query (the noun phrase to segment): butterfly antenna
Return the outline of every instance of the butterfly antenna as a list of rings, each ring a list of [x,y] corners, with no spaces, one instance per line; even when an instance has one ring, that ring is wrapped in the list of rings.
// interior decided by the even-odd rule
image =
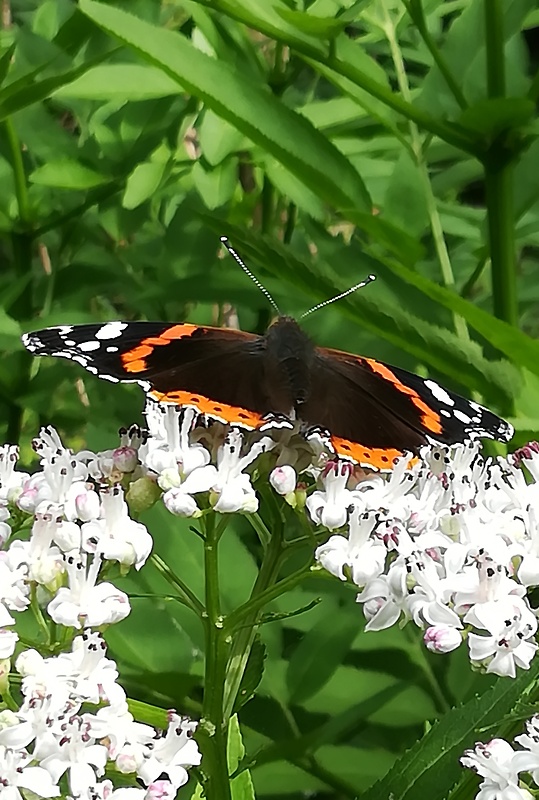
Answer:
[[[345,297],[376,280],[376,275],[370,274],[366,279],[339,294],[316,305],[301,315],[300,320],[316,311]]]
[[[269,292],[249,269],[235,250],[230,244],[228,238],[225,236],[221,236],[220,241],[243,270],[251,279],[268,300],[279,316],[281,316],[281,312],[273,298]]]

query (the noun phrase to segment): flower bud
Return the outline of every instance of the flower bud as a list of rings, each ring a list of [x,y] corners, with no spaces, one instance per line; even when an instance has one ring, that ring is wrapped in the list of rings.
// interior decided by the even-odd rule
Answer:
[[[34,676],[43,670],[44,658],[36,650],[30,649],[22,652],[17,658],[15,665],[16,669],[22,677]]]
[[[459,647],[462,641],[462,636],[459,630],[454,627],[441,624],[429,627],[425,632],[424,637],[424,642],[427,648],[432,652],[445,654]]]
[[[197,517],[201,515],[201,512],[192,496],[184,492],[177,488],[172,488],[163,495],[163,501],[168,511],[175,515],[183,517]]]
[[[269,479],[270,483],[277,493],[281,495],[287,495],[293,492],[296,486],[296,473],[293,467],[289,465],[282,465],[284,466],[276,467],[270,474]]]
[[[161,491],[154,480],[147,477],[141,477],[130,484],[125,497],[131,513],[138,514],[152,507],[161,495]]]
[[[134,471],[138,463],[138,453],[136,449],[127,445],[124,445],[117,448],[113,451],[113,460],[114,466],[123,473],[129,473]]]
[[[9,687],[9,676],[11,663],[9,658],[2,658],[0,661],[0,693],[5,694]],[[11,649],[11,655],[13,652],[18,636],[13,632],[4,629],[0,631],[0,653],[7,649]],[[7,634],[13,639],[11,648],[5,648],[6,642],[3,641],[4,637],[4,634]]]

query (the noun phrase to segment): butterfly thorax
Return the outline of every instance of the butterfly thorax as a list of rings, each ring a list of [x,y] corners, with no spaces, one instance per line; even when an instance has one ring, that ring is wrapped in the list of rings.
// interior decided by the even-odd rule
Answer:
[[[310,392],[310,374],[315,354],[315,347],[309,338],[292,317],[280,317],[268,330],[265,337],[266,369],[267,380],[272,383],[274,391],[285,395],[291,410],[298,411],[300,406],[308,400]]]

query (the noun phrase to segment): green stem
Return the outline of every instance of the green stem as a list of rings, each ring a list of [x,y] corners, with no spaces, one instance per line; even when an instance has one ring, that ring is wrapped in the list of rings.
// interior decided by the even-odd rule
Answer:
[[[489,98],[501,97],[505,96],[505,70],[503,16],[505,3],[501,0],[484,0],[485,40],[487,68],[487,86]]]
[[[255,603],[252,611],[244,617],[244,626],[234,638],[230,652],[228,672],[226,678],[224,709],[225,720],[229,718],[232,714],[245,669],[256,634],[261,612]],[[273,584],[278,574],[282,556],[283,526],[279,524],[275,524],[273,531],[251,594],[250,601],[254,600]]]
[[[495,153],[485,164],[485,183],[488,226],[489,249],[491,261],[493,304],[494,316],[516,326],[518,325],[518,306],[516,276],[516,247],[514,238],[513,181],[513,169],[510,163],[498,163]]]
[[[418,129],[415,123],[409,121],[409,126],[412,150],[425,195],[432,236],[439,263],[444,285],[449,288],[455,288],[455,282],[449,254],[437,205],[423,151],[423,143]],[[388,40],[400,90],[402,95],[406,100],[411,101],[411,93],[403,57],[397,37],[395,25],[384,0],[382,0],[382,8],[384,16],[384,31]],[[460,315],[453,313],[453,323],[456,334],[464,341],[469,340],[469,334],[466,322]]]
[[[406,629],[409,640],[413,643],[417,660],[424,674],[432,693],[434,699],[440,712],[445,713],[451,709],[451,704],[448,702],[429,661],[428,653],[422,641],[422,634],[415,629],[411,629],[409,625]]]
[[[402,0],[403,4],[430,53],[447,85],[461,109],[466,109],[468,105],[463,93],[458,83],[449,68],[434,40],[428,28],[425,20],[423,8],[419,2],[418,9],[413,8],[409,0]]]
[[[9,147],[11,163],[14,177],[15,190],[18,206],[18,216],[23,228],[27,228],[31,221],[30,207],[27,189],[21,146],[14,127],[11,118],[7,118],[3,123],[7,138]]]
[[[221,614],[219,577],[218,546],[219,533],[215,525],[215,515],[209,515],[204,519],[205,533],[204,553],[206,618],[205,623],[205,665],[202,731],[200,742],[205,761],[205,771],[209,777],[204,788],[206,800],[230,800],[231,794],[227,758],[227,744],[228,718],[223,713],[225,677],[227,672],[228,644],[223,627],[223,618]]]
[[[168,583],[178,590],[185,596],[187,605],[199,616],[203,616],[204,612],[204,606],[198,599],[192,590],[186,585],[182,579],[175,575],[163,559],[154,552],[149,559],[165,579]]]
[[[226,620],[225,627],[227,631],[232,632],[238,625],[243,624],[243,620],[257,612],[270,602],[293,588],[310,574],[310,568],[312,561],[308,564],[272,586],[262,591],[229,614]]]
[[[514,231],[513,161],[509,152],[505,149],[503,140],[494,140],[487,155],[483,160],[485,175],[485,186],[488,226],[489,252],[491,260],[493,311],[495,316],[515,326],[518,324],[518,305],[516,279],[516,250]],[[485,38],[487,69],[487,85],[489,99],[504,97],[506,88],[505,73],[503,18],[504,3],[500,0],[484,0],[485,24]]]

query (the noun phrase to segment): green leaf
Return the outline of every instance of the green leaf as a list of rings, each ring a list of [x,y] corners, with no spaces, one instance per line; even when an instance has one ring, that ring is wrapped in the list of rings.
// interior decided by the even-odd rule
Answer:
[[[390,797],[394,800],[416,800],[420,798],[444,798],[463,772],[458,759],[466,748],[472,746],[480,729],[495,724],[511,711],[537,678],[539,671],[539,660],[535,660],[528,672],[523,672],[514,680],[499,678],[492,689],[463,706],[446,713],[442,719],[432,727],[428,733],[403,756],[398,760],[387,775],[361,796],[361,800],[386,800]]]
[[[341,18],[317,16],[298,11],[291,10],[284,7],[274,6],[278,14],[285,20],[290,23],[297,29],[307,34],[323,39],[330,39],[338,35],[346,26],[349,23]]]
[[[65,158],[54,161],[50,161],[39,167],[30,174],[29,179],[32,183],[44,186],[75,190],[83,190],[92,188],[108,182],[109,178],[75,161]]]
[[[186,90],[198,97],[212,110],[270,153],[315,192],[337,208],[371,210],[370,198],[359,175],[344,156],[318,131],[303,117],[284,105],[263,86],[222,61],[218,61],[198,50],[182,35],[154,27],[121,10],[90,0],[81,0],[80,9],[105,30],[136,51],[147,61],[160,67]]]
[[[264,667],[267,654],[265,645],[262,641],[259,636],[256,636],[241,682],[234,706],[234,713],[238,712],[242,706],[252,698],[262,679],[264,672]]]
[[[465,110],[458,120],[459,124],[482,135],[492,138],[504,131],[510,129],[518,128],[526,124],[534,114],[535,108],[534,102],[525,98],[514,98],[499,98],[482,100]]]
[[[204,166],[200,160],[194,163],[192,170],[193,183],[207,208],[212,210],[220,207],[231,199],[236,189],[238,176],[238,159],[230,158],[213,168]]]
[[[215,166],[222,162],[229,155],[236,152],[242,144],[244,137],[239,131],[209,109],[207,109],[204,113],[198,128],[199,144],[203,155],[208,164]]]
[[[90,69],[76,79],[53,92],[53,96],[60,98],[73,98],[87,100],[104,100],[138,101],[174,95],[180,92],[179,84],[161,70],[151,66],[132,64],[105,64]]]
[[[300,704],[309,698],[324,686],[349,651],[358,632],[359,622],[356,614],[339,610],[334,604],[328,604],[325,615],[318,622],[300,641],[289,662],[286,678],[290,701],[295,704]]]
[[[229,774],[233,774],[236,770],[238,765],[243,758],[245,753],[241,732],[237,715],[234,715],[230,720],[229,724],[228,739],[228,762]],[[231,785],[230,785],[232,800],[255,800],[254,787],[249,770],[245,770],[231,780]]]
[[[128,178],[122,202],[122,206],[127,209],[134,209],[150,198],[156,192],[160,185],[167,167],[166,161],[156,159],[138,165]]]

